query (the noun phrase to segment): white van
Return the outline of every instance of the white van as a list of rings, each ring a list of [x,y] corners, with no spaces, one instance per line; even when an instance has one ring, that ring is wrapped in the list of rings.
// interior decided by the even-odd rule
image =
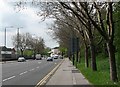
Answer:
[[[41,60],[42,58],[41,59],[41,54],[36,54],[36,60]]]

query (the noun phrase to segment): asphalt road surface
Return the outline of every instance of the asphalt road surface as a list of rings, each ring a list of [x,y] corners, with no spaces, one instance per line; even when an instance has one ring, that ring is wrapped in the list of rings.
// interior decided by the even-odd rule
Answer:
[[[17,61],[12,63],[8,63],[2,64],[2,83],[3,87],[5,86],[3,85],[18,85],[16,86],[21,85],[30,85],[34,87],[37,83],[51,71],[61,60],[62,59],[54,59],[54,61],[53,62],[49,61],[48,61],[45,59],[41,60],[28,60],[25,62],[17,62]]]

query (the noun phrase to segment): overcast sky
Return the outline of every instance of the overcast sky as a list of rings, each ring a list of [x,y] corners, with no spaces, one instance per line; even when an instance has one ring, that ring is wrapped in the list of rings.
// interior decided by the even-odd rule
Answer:
[[[53,21],[52,19],[47,19],[43,22],[41,22],[41,17],[39,17],[36,15],[36,11],[35,8],[29,7],[28,7],[25,9],[18,12],[14,9],[14,5],[13,7],[10,3],[0,0],[0,5],[1,3],[0,8],[0,46],[4,46],[4,33],[5,27],[12,26],[14,26],[14,28],[7,28],[7,47],[13,47],[11,38],[13,38],[11,37],[17,33],[17,29],[18,27],[22,27],[24,28],[20,28],[20,33],[24,33],[27,32],[31,33],[34,37],[37,36],[38,36],[42,37],[45,41],[46,46],[49,47],[53,48],[54,47],[58,46],[58,43],[54,40],[52,38],[48,33],[52,32],[48,29],[48,25],[49,27]]]

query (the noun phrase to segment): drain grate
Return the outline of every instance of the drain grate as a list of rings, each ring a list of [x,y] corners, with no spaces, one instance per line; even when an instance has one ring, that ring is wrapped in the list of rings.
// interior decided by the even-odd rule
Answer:
[[[65,71],[69,71],[71,70],[65,69],[62,70]]]
[[[72,66],[67,66],[70,67],[74,67]]]
[[[72,70],[72,73],[79,73],[79,70]]]

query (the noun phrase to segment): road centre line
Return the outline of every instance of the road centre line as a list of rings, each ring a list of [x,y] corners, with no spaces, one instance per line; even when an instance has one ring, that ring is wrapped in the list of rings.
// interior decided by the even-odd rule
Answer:
[[[36,67],[36,68],[40,68],[38,67],[40,66]]]
[[[42,62],[37,62],[40,63]]]
[[[29,71],[25,71],[25,72],[18,74],[21,75],[22,75],[28,72]]]
[[[35,68],[31,69],[28,71],[33,71],[34,69]]]
[[[3,80],[3,82],[9,80],[13,78],[15,78],[15,76],[12,76],[8,78]]]

